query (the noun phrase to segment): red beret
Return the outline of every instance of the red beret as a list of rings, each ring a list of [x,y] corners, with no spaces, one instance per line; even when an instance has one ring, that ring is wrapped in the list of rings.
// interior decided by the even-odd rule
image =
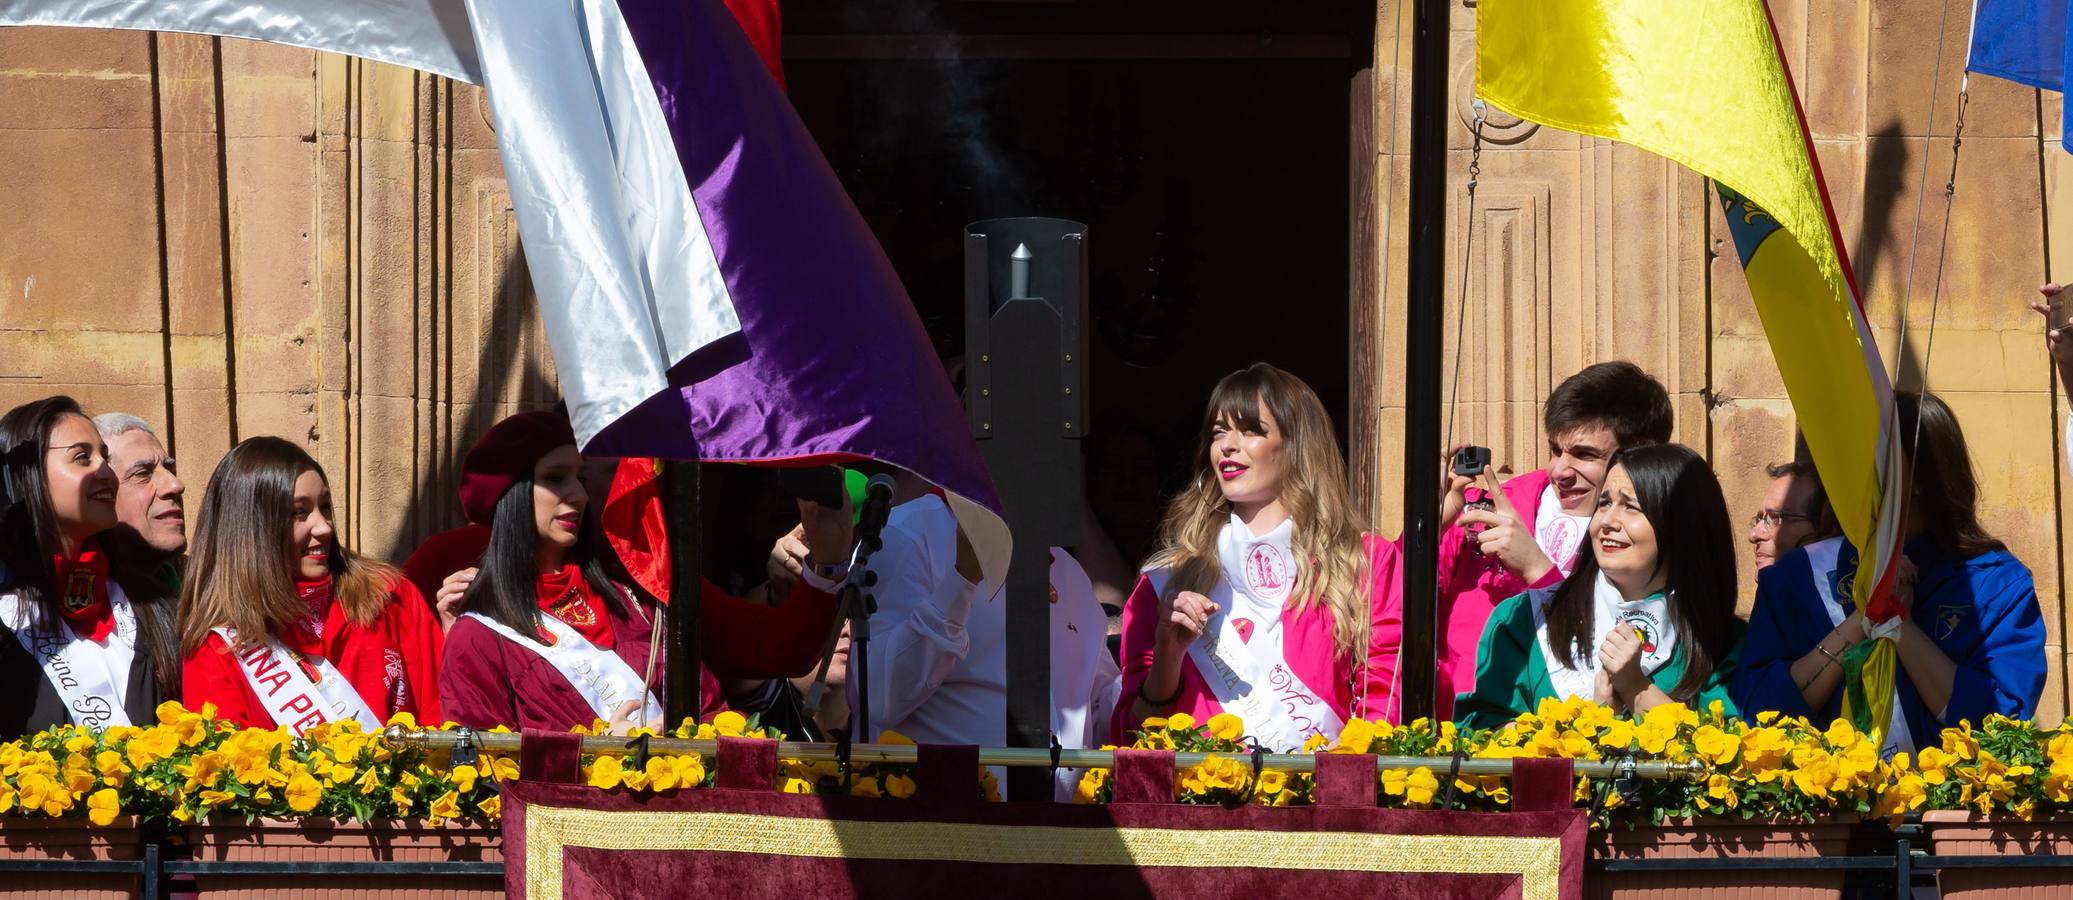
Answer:
[[[496,423],[464,457],[459,494],[463,509],[470,521],[485,526],[492,525],[493,511],[498,501],[517,479],[529,475],[537,461],[558,447],[577,444],[566,416],[557,411],[537,411],[514,415]]]

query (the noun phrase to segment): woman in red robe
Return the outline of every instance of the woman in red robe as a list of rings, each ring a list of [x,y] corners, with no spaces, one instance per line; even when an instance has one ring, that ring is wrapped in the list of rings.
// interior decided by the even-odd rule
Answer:
[[[249,727],[286,727],[299,734],[318,724],[356,718],[366,730],[379,729],[396,713],[407,712],[428,723],[443,721],[437,689],[444,637],[422,597],[397,569],[344,548],[336,535],[331,496],[323,469],[301,448],[281,438],[257,437],[236,445],[214,471],[201,510],[181,601],[184,703],[192,709],[212,702],[220,715]]]
[[[661,710],[663,610],[639,592],[611,580],[583,522],[591,500],[581,477],[583,461],[566,418],[553,411],[519,414],[496,424],[468,456],[462,493],[470,520],[490,527],[490,541],[461,605],[465,610],[448,630],[449,664],[441,678],[442,699],[449,719],[466,726],[566,730],[602,719],[620,733],[641,725],[662,729]],[[836,556],[848,547],[851,526],[841,512],[801,504],[815,545]],[[709,670],[701,670],[702,716],[720,710],[720,690]]]

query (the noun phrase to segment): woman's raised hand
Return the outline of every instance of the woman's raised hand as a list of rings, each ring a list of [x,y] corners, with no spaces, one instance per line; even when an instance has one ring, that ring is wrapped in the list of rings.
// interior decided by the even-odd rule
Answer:
[[[1206,631],[1210,618],[1218,612],[1220,607],[1202,594],[1191,591],[1183,591],[1173,598],[1158,637],[1158,650],[1168,653],[1185,653]]]
[[[465,594],[480,569],[471,567],[452,573],[443,581],[435,596],[435,607],[443,628],[449,628],[466,610]]]
[[[1608,634],[1598,650],[1601,672],[1617,694],[1630,700],[1649,687],[1650,682],[1642,667],[1643,655],[1641,641],[1631,625],[1623,622]]]

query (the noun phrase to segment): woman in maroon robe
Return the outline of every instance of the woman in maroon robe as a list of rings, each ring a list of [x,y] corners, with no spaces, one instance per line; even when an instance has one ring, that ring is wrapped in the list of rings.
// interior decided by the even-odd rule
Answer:
[[[497,424],[469,456],[463,493],[471,521],[490,525],[490,542],[464,599],[464,612],[447,633],[447,663],[441,674],[441,694],[446,717],[464,726],[566,730],[602,719],[621,732],[645,722],[658,729],[664,661],[660,652],[664,611],[640,593],[610,580],[591,542],[583,517],[591,501],[581,479],[582,460],[566,419],[558,413],[541,412],[516,415]],[[845,557],[852,533],[846,514],[801,503],[812,545],[833,558]],[[702,717],[721,708],[718,682],[701,668]]]

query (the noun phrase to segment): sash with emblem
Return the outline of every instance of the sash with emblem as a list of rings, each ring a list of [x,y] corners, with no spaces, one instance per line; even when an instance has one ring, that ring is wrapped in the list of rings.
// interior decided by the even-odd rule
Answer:
[[[1218,554],[1224,575],[1206,595],[1220,607],[1189,651],[1190,659],[1224,711],[1241,717],[1251,735],[1271,750],[1297,750],[1312,733],[1335,739],[1345,723],[1338,713],[1298,676],[1285,657],[1281,616],[1297,576],[1290,544],[1294,521],[1286,521],[1266,535],[1256,537],[1234,514],[1218,538]],[[1147,571],[1152,587],[1163,595],[1168,569]]]

